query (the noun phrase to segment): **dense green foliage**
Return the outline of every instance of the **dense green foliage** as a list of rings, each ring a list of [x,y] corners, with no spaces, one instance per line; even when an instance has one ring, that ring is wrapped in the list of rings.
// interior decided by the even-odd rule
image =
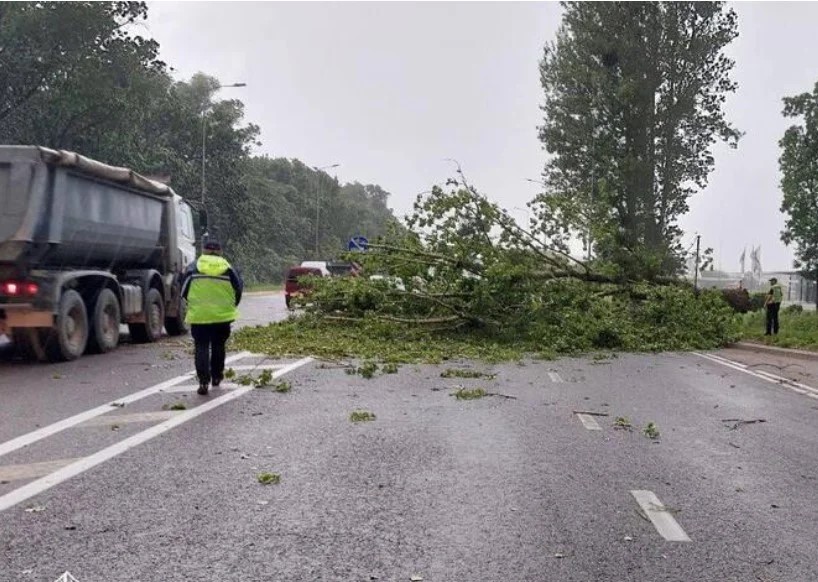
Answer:
[[[688,285],[630,280],[600,272],[563,254],[552,246],[546,233],[523,231],[507,214],[467,184],[461,175],[449,191],[437,187],[428,195],[420,197],[404,231],[395,231],[372,245],[370,251],[356,257],[366,272],[399,277],[401,281],[363,277],[313,279],[313,294],[303,300],[308,316],[263,328],[243,330],[236,336],[236,347],[280,355],[310,354],[325,357],[358,357],[405,361],[438,361],[449,358],[516,359],[528,354],[550,355],[579,353],[602,349],[649,351],[715,348],[737,338],[737,319],[719,290],[695,294]]]
[[[144,2],[14,2],[0,5],[0,144],[32,144],[75,151],[106,163],[130,167],[141,173],[168,180],[175,190],[199,209],[202,205],[201,165],[203,128],[206,135],[206,201],[210,232],[218,236],[248,282],[279,281],[287,264],[309,257],[325,258],[341,251],[347,238],[353,234],[380,235],[393,216],[387,206],[389,194],[379,187],[355,183],[340,185],[337,180],[296,160],[270,159],[251,155],[258,142],[259,128],[245,120],[243,105],[239,99],[217,100],[220,81],[200,73],[188,81],[174,80],[167,65],[158,59],[159,44],[134,34],[132,24],[149,16]]]
[[[788,216],[781,238],[785,244],[795,244],[795,267],[801,269],[803,276],[818,279],[818,82],[811,93],[805,93],[784,99],[783,116],[804,120],[802,125],[794,125],[787,129],[779,144],[782,149],[779,164],[782,176],[781,185],[783,196],[781,210]]]
[[[563,22],[555,41],[546,46],[540,69],[545,98],[540,139],[551,156],[544,170],[545,192],[531,205],[548,230],[563,237],[579,234],[595,253],[627,277],[644,278],[679,274],[685,262],[677,219],[688,210],[688,197],[704,188],[714,165],[712,146],[719,139],[734,146],[740,134],[723,118],[724,97],[737,88],[729,75],[734,63],[723,51],[738,34],[736,14],[722,2],[564,2]]]
[[[738,324],[732,312],[717,292],[706,291],[697,298],[689,289],[675,287],[653,288],[643,300],[624,297],[603,301],[577,291],[588,284],[572,282],[551,293],[551,310],[542,309],[533,314],[529,324],[500,329],[478,331],[465,327],[458,329],[437,329],[382,319],[373,311],[355,321],[316,315],[309,315],[270,325],[241,329],[231,341],[236,349],[246,349],[277,356],[313,356],[326,359],[363,358],[402,362],[439,362],[460,358],[471,358],[492,361],[517,360],[527,356],[550,358],[560,354],[576,354],[605,349],[628,351],[660,351],[716,348],[738,339]]]

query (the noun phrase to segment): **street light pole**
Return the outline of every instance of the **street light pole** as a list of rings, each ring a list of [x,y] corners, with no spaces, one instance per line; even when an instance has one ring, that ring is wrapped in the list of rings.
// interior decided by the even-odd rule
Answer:
[[[697,234],[696,239],[696,250],[695,261],[694,284],[694,291],[698,293],[698,281],[699,271],[700,249],[700,240],[701,236]]]
[[[319,257],[318,253],[319,251],[319,231],[320,209],[320,201],[321,189],[323,182],[321,172],[325,170],[339,167],[340,164],[336,163],[331,165],[319,168],[314,166],[313,168],[318,174],[318,186],[316,196],[316,212],[315,235],[315,248],[314,250],[316,261]]]
[[[208,234],[208,218],[206,210],[206,143],[207,139],[206,124],[206,119],[207,102],[202,105],[202,144],[201,167],[201,216],[204,220],[202,238],[202,244],[204,244]],[[211,94],[223,88],[233,88],[246,87],[246,83],[236,83],[228,85],[219,85],[211,89],[208,94],[208,101]]]

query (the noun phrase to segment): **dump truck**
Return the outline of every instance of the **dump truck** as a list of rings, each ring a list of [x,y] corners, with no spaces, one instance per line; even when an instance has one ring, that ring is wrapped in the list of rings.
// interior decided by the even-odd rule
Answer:
[[[0,146],[0,334],[9,337],[19,353],[44,361],[73,360],[88,352],[103,353],[118,347],[121,326],[126,324],[133,342],[157,342],[165,329],[170,336],[187,333],[185,321],[186,306],[181,294],[181,279],[187,265],[194,260],[196,250],[192,208],[167,185],[145,177],[129,169],[107,165],[75,153],[34,146]]]

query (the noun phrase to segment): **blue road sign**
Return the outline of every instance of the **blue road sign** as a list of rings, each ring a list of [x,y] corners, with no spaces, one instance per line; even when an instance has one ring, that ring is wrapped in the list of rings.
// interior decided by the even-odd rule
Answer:
[[[351,238],[348,244],[348,250],[353,251],[366,251],[368,247],[368,240],[366,237],[358,235]]]

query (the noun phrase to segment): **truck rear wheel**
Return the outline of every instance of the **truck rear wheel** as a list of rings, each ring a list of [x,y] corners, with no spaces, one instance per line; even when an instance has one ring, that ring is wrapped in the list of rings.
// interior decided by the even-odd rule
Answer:
[[[89,351],[96,353],[106,353],[116,348],[118,344],[121,315],[119,302],[114,292],[105,287],[100,293],[95,303],[91,326],[91,331],[89,345]]]
[[[43,342],[45,355],[49,361],[68,361],[78,359],[84,352],[89,340],[89,325],[85,303],[79,293],[74,290],[66,290],[61,298],[54,328],[47,331]]]
[[[185,299],[181,297],[178,298],[179,303],[177,307],[177,316],[169,317],[165,320],[165,328],[170,336],[177,336],[186,334],[189,328],[187,323],[185,321],[187,309],[187,303]]]
[[[161,337],[165,319],[164,314],[164,301],[159,291],[152,287],[148,292],[145,301],[144,315],[145,323],[141,323],[129,324],[129,329],[132,341],[139,343],[150,343],[158,341]]]

